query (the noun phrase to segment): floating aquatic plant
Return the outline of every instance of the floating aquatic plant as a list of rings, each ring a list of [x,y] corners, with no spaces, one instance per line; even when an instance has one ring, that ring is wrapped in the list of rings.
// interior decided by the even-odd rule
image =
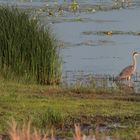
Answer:
[[[78,9],[79,7],[79,5],[77,1],[76,0],[72,0],[71,4],[70,5],[70,10],[75,13]]]

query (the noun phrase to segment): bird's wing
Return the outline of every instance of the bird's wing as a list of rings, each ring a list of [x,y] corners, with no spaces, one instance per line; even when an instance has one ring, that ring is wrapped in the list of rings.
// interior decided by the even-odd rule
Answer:
[[[119,77],[125,78],[131,76],[133,73],[134,69],[133,65],[131,65],[123,69],[119,75]]]

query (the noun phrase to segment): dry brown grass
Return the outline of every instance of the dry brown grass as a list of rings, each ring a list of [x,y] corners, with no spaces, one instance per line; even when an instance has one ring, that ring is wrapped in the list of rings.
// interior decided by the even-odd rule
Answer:
[[[33,132],[31,132],[31,124],[29,121],[27,125],[24,124],[22,127],[23,128],[19,128],[17,124],[13,119],[11,124],[10,122],[9,124],[10,128],[8,132],[8,133],[10,140],[49,140],[49,138],[47,134],[47,133],[43,135],[42,135],[40,131],[37,131],[35,128]],[[55,140],[53,134],[53,133],[52,131],[51,140]]]
[[[56,139],[52,130],[49,132],[51,132],[49,136],[48,133],[42,134],[39,130],[38,132],[35,128],[32,132],[31,129],[31,124],[29,121],[27,125],[24,124],[21,128],[17,125],[16,121],[12,120],[11,124],[10,122],[9,125],[10,127],[9,128],[8,135],[10,139],[11,140],[56,140]],[[75,124],[75,126],[74,124],[75,130],[73,138],[70,139],[79,140],[110,140],[110,137],[105,135],[106,134],[100,134],[99,131],[96,131],[94,135],[93,134],[88,136],[84,135],[81,131],[80,126],[79,124]],[[118,136],[113,136],[115,137],[111,137],[111,140],[120,140],[122,139]],[[137,136],[133,139],[136,140],[140,140],[140,136],[139,135],[135,135]],[[1,137],[0,140],[2,140]]]

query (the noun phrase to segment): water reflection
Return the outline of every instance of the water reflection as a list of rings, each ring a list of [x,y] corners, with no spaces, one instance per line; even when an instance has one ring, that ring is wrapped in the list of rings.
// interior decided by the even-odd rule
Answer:
[[[62,85],[68,86],[73,86],[77,85],[77,87],[86,88],[100,88],[98,87],[105,89],[103,90],[114,89],[119,89],[128,93],[140,93],[140,73],[135,73],[137,74],[133,75],[131,80],[130,81],[126,80],[120,81],[116,81],[116,76],[114,75],[100,74],[96,74],[92,72],[78,71],[66,71],[63,77]]]

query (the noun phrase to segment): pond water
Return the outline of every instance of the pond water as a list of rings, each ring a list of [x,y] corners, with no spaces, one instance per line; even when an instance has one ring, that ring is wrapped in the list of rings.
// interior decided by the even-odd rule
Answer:
[[[64,66],[64,70],[69,71],[81,70],[84,71],[91,71],[95,73],[101,74],[105,73],[106,74],[118,74],[123,67],[131,63],[132,55],[133,51],[140,51],[140,35],[137,36],[120,34],[109,36],[108,35],[92,34],[86,35],[82,33],[91,31],[96,32],[109,31],[136,32],[140,31],[140,18],[138,18],[140,14],[140,8],[136,8],[134,9],[128,9],[116,10],[104,12],[105,11],[94,13],[84,13],[78,15],[78,18],[84,19],[87,18],[87,20],[83,22],[69,22],[63,23],[65,22],[54,24],[55,31],[61,40],[63,40],[69,44],[69,47],[63,49],[63,57],[65,62]],[[140,58],[138,58],[138,66],[137,71],[140,71]]]
[[[93,6],[97,5],[97,6],[101,5],[106,6],[111,6],[115,5],[115,1],[111,0],[78,0],[79,6],[83,8],[90,5],[93,9],[89,12],[85,11],[80,12],[76,12],[76,14],[66,11],[60,16],[51,17],[47,18],[45,13],[41,14],[41,18],[44,23],[49,20],[54,32],[59,40],[64,43],[64,47],[61,50],[61,54],[63,62],[63,74],[68,71],[70,72],[78,71],[82,71],[86,73],[102,74],[117,75],[127,65],[131,64],[132,58],[132,53],[135,51],[140,51],[140,0],[129,0],[130,4],[125,1],[117,0],[120,4],[120,8],[111,8],[102,10],[95,10]],[[1,3],[15,4],[24,7],[42,7],[47,4],[52,6],[56,4],[60,5],[64,3],[64,0],[51,0],[53,1],[45,0],[0,0]],[[137,63],[138,65],[136,70],[139,74],[140,70],[140,57],[137,57]],[[67,4],[71,2],[71,0],[66,0]],[[107,34],[111,32],[111,35]]]

